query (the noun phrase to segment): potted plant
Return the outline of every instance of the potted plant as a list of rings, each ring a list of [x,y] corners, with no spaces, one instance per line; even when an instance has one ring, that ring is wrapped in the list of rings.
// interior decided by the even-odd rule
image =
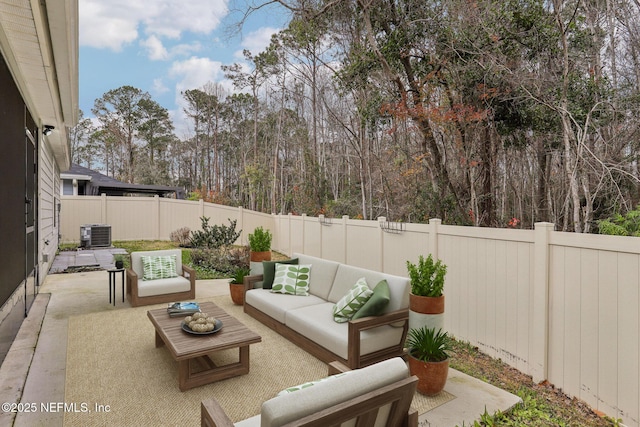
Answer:
[[[234,304],[239,305],[243,305],[244,303],[245,286],[244,285],[244,277],[248,275],[250,272],[249,268],[245,267],[238,267],[234,272],[231,279],[229,284],[230,294],[232,300]]]
[[[410,328],[418,328],[425,325],[439,329],[443,327],[444,315],[444,297],[443,293],[444,281],[447,270],[446,266],[440,259],[435,263],[430,253],[426,259],[421,255],[417,264],[408,261],[406,262],[410,280],[411,280],[411,290],[409,298],[410,307]]]
[[[248,237],[250,249],[250,260],[254,262],[269,261],[271,260],[271,247],[272,235],[270,231],[265,229],[261,226],[254,229],[254,232],[249,234]]]
[[[448,375],[450,342],[447,333],[439,329],[431,328],[424,326],[417,329],[410,329],[407,341],[409,367],[411,374],[418,377],[418,381],[417,390],[421,393],[429,396],[437,394],[444,389]]]
[[[125,255],[121,254],[116,254],[114,255],[115,267],[117,269],[123,269],[124,267],[124,265]]]

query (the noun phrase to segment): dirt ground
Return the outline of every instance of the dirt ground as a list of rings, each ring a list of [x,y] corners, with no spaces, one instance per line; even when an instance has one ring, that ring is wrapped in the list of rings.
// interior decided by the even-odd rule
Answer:
[[[615,425],[613,420],[595,412],[589,405],[582,401],[568,396],[559,389],[548,383],[537,384],[533,382],[531,377],[509,366],[498,359],[494,359],[478,351],[477,347],[473,347],[465,343],[454,341],[450,356],[450,366],[519,396],[523,398],[524,404],[518,409],[506,414],[491,425],[536,426],[609,426]]]

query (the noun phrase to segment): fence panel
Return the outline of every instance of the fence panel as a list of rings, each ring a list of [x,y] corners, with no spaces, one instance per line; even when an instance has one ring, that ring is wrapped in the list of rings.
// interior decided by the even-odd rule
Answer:
[[[539,223],[534,231],[448,226],[435,219],[428,224],[406,224],[400,233],[383,233],[377,221],[352,220],[347,217],[331,220],[331,225],[322,225],[316,217],[288,215],[271,215],[206,203],[150,198],[62,196],[61,226],[62,242],[78,242],[80,225],[91,223],[111,223],[114,240],[167,238],[171,231],[184,226],[199,230],[201,215],[211,216],[211,223],[228,223],[228,218],[236,219],[243,232],[242,243],[246,243],[246,235],[259,225],[269,229],[274,233],[273,249],[289,255],[298,252],[398,275],[406,275],[406,260],[417,262],[419,255],[433,254],[448,266],[445,288],[445,328],[456,337],[540,380],[546,379],[572,396],[578,397],[611,417],[621,418],[627,426],[640,426],[640,246],[637,238],[554,232],[552,224]]]

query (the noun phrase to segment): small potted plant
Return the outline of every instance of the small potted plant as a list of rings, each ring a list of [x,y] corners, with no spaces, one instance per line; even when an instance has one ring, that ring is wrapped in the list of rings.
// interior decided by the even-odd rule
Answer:
[[[271,260],[271,249],[272,235],[270,231],[265,229],[261,226],[254,229],[254,232],[249,234],[248,237],[250,249],[250,260],[254,262],[269,261]]]
[[[121,254],[116,254],[114,255],[115,267],[117,269],[123,269],[124,267],[124,265],[125,255]]]
[[[444,280],[447,270],[446,266],[440,259],[435,263],[430,253],[426,260],[421,254],[417,265],[408,261],[406,262],[409,275],[411,282],[410,305],[410,310],[418,313],[429,314],[440,314],[444,312],[444,297],[443,292]]]
[[[244,281],[244,277],[248,275],[250,272],[249,268],[245,267],[238,267],[234,272],[231,279],[229,284],[230,294],[232,300],[234,304],[239,305],[244,305],[244,296],[245,292]]]
[[[409,367],[412,375],[416,375],[419,379],[417,387],[418,391],[423,394],[431,396],[436,394],[443,390],[448,376],[450,343],[448,335],[440,329],[431,328],[424,326],[418,329],[410,329],[407,341]]]

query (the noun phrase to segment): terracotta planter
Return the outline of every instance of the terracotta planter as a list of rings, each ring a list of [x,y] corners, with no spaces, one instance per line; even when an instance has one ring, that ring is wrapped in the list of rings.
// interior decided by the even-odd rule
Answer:
[[[424,395],[431,396],[437,394],[443,390],[447,381],[449,364],[449,359],[439,362],[423,362],[410,355],[408,357],[410,373],[418,377],[418,381],[417,390]]]
[[[271,259],[271,251],[267,251],[257,252],[251,251],[250,254],[250,261],[255,262],[270,261]]]
[[[437,297],[428,297],[415,295],[412,293],[410,293],[410,310],[417,313],[428,314],[440,314],[444,313],[445,304],[444,303],[444,295]]]
[[[239,284],[231,283],[229,284],[230,294],[231,298],[234,304],[238,305],[242,305],[244,304],[244,300],[245,288],[244,284]]]

